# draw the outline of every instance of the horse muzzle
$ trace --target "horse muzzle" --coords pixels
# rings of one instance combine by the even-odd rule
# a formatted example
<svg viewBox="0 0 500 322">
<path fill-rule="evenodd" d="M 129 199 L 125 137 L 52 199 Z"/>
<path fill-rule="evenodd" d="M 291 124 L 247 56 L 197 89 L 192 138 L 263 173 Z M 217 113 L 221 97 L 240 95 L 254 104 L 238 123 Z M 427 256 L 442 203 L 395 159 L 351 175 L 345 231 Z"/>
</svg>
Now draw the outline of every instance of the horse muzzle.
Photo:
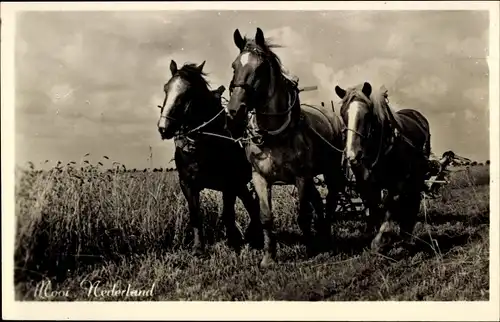
<svg viewBox="0 0 500 322">
<path fill-rule="evenodd" d="M 350 165 L 353 166 L 357 166 L 361 165 L 363 156 L 361 151 L 348 151 L 346 154 L 346 158 Z"/>
<path fill-rule="evenodd" d="M 245 103 L 241 103 L 239 107 L 237 109 L 231 108 L 227 108 L 226 113 L 230 120 L 235 120 L 237 119 L 239 115 L 244 114 L 241 112 L 246 110 L 246 105 Z"/>
<path fill-rule="evenodd" d="M 171 126 L 158 126 L 158 130 L 160 134 L 162 140 L 168 140 L 172 139 L 175 133 L 175 131 L 171 130 Z M 168 124 L 168 121 L 167 122 Z"/>
</svg>

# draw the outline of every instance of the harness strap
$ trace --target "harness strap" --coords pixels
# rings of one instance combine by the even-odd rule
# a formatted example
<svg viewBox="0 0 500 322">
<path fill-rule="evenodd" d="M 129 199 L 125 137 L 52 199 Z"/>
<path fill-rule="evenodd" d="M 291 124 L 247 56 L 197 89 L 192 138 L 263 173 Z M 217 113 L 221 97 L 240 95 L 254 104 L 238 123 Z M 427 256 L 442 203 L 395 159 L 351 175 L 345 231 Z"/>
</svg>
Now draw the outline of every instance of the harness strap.
<svg viewBox="0 0 500 322">
<path fill-rule="evenodd" d="M 316 131 L 313 127 L 309 126 L 310 129 L 320 138 L 328 145 L 335 150 L 341 153 L 345 152 L 344 151 L 344 149 L 340 149 L 336 147 L 332 144 Z"/>
<path fill-rule="evenodd" d="M 205 127 L 215 120 L 223 111 L 224 113 L 224 109 L 221 109 L 215 116 L 208 121 L 205 122 L 199 126 L 191 130 L 184 134 L 187 135 L 191 133 L 195 132 Z"/>
<path fill-rule="evenodd" d="M 291 112 L 296 103 L 298 95 L 294 89 L 293 93 L 295 94 L 294 96 L 293 103 L 289 104 L 289 106 L 285 112 L 279 112 L 279 116 L 280 115 L 287 115 L 287 119 L 278 129 L 274 130 L 270 130 L 264 129 L 267 135 L 275 136 L 280 134 L 290 125 L 291 121 Z M 268 114 L 260 113 L 254 110 L 252 115 L 250 119 L 250 124 L 254 131 L 263 131 L 258 126 L 256 120 L 256 114 L 267 115 L 277 116 L 278 113 L 272 114 Z M 291 95 L 288 91 L 288 101 L 291 102 Z"/>
</svg>

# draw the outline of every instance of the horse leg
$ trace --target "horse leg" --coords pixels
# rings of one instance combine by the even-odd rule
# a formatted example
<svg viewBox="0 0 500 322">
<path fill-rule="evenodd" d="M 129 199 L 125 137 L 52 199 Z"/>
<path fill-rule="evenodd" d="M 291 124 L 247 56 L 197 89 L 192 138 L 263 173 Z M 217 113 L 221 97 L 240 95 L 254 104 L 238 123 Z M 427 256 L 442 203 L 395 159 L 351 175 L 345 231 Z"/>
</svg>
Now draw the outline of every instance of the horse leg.
<svg viewBox="0 0 500 322">
<path fill-rule="evenodd" d="M 260 215 L 260 219 L 263 229 L 264 243 L 263 247 L 264 255 L 260 265 L 261 268 L 266 268 L 272 265 L 274 262 L 276 254 L 276 239 L 274 233 L 272 209 L 272 194 L 271 187 L 263 176 L 257 172 L 252 172 L 252 179 L 259 201 Z"/>
<path fill-rule="evenodd" d="M 372 237 L 376 229 L 380 223 L 382 218 L 382 212 L 380 208 L 381 194 L 381 189 L 375 185 L 374 185 L 369 173 L 366 169 L 362 168 L 352 168 L 356 180 L 355 187 L 358 194 L 362 201 L 365 208 L 365 212 L 367 216 L 367 223 L 365 233 L 366 237 Z"/>
<path fill-rule="evenodd" d="M 319 235 L 321 243 L 321 248 L 326 250 L 330 246 L 331 236 L 331 223 L 330 216 L 325 213 L 325 208 L 320 194 L 313 181 L 311 180 L 312 184 L 309 187 L 311 204 L 316 214 L 314 225 L 316 231 Z"/>
<path fill-rule="evenodd" d="M 326 198 L 325 213 L 325 217 L 329 226 L 335 219 L 335 212 L 338 205 L 339 199 L 339 195 L 346 186 L 345 177 L 340 169 L 337 171 L 329 171 L 324 174 L 325 182 L 328 192 Z"/>
<path fill-rule="evenodd" d="M 241 232 L 236 225 L 235 210 L 234 208 L 236 199 L 236 193 L 225 190 L 223 194 L 223 213 L 222 215 L 226 230 L 226 234 L 228 239 L 228 245 L 232 248 L 239 252 L 243 243 L 243 237 Z"/>
<path fill-rule="evenodd" d="M 242 202 L 250 217 L 250 222 L 245 232 L 245 240 L 249 242 L 249 243 L 252 248 L 261 249 L 263 246 L 263 230 L 260 218 L 259 207 L 259 201 L 254 198 L 245 185 L 241 190 L 238 196 Z"/>
<path fill-rule="evenodd" d="M 375 237 L 371 243 L 371 250 L 376 251 L 389 244 L 390 240 L 388 234 L 391 232 L 393 216 L 395 214 L 399 214 L 400 206 L 399 208 L 400 203 L 399 196 L 393 196 L 390 191 L 389 194 L 384 202 L 382 209 L 379 209 L 379 214 L 384 216 L 383 217 L 382 223 Z"/>
<path fill-rule="evenodd" d="M 401 201 L 401 209 L 405 212 L 401 211 L 399 215 L 400 235 L 402 239 L 410 244 L 414 241 L 413 231 L 417 220 L 417 216 L 420 209 L 421 199 L 421 194 L 417 192 L 413 192 L 404 197 Z"/>
<path fill-rule="evenodd" d="M 306 178 L 302 177 L 297 177 L 296 181 L 296 185 L 298 192 L 298 224 L 302 232 L 304 243 L 306 247 L 308 255 L 312 255 L 312 235 L 311 230 L 312 212 L 311 205 L 310 201 L 312 201 L 310 189 L 310 184 Z M 311 183 L 314 185 L 314 182 Z"/>
<path fill-rule="evenodd" d="M 357 182 L 357 187 L 360 195 L 366 208 L 365 210 L 368 214 L 368 216 L 365 234 L 372 237 L 381 222 L 383 212 L 380 207 L 381 195 L 381 190 L 375 187 L 371 187 L 368 183 L 361 181 Z"/>
<path fill-rule="evenodd" d="M 416 164 L 415 164 L 412 175 L 410 176 L 410 180 L 406 180 L 403 184 L 407 187 L 401 187 L 401 190 L 406 192 L 402 197 L 400 201 L 400 210 L 398 218 L 400 229 L 400 235 L 404 240 L 410 244 L 412 244 L 414 239 L 413 232 L 417 219 L 421 204 L 423 187 L 425 187 L 425 175 L 428 170 L 429 163 L 427 159 L 417 155 L 415 159 Z M 426 141 L 426 149 L 429 148 L 430 143 Z"/>
<path fill-rule="evenodd" d="M 202 219 L 200 215 L 200 192 L 198 189 L 191 187 L 188 183 L 181 181 L 181 189 L 188 203 L 188 207 L 190 219 L 190 224 L 193 230 L 194 239 L 193 250 L 193 254 L 196 256 L 202 255 L 204 250 L 203 229 L 203 224 Z"/>
</svg>

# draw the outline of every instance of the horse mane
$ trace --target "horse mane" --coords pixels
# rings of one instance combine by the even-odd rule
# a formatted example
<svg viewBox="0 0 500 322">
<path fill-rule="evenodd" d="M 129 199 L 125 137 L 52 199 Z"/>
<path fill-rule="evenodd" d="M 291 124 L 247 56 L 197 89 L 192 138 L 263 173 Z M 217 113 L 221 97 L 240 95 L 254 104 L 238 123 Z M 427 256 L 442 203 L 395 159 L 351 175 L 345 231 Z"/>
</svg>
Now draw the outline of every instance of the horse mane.
<svg viewBox="0 0 500 322">
<path fill-rule="evenodd" d="M 393 118 L 393 112 L 388 103 L 386 98 L 388 97 L 387 90 L 384 85 L 377 90 L 373 88 L 369 98 L 362 92 L 363 84 L 359 84 L 347 89 L 346 96 L 342 100 L 341 113 L 343 113 L 350 103 L 354 100 L 358 100 L 372 107 L 373 112 L 379 123 L 384 125 L 391 122 Z"/>
<path fill-rule="evenodd" d="M 381 124 L 386 124 L 387 122 L 391 123 L 394 118 L 394 113 L 388 103 L 387 98 L 387 90 L 385 86 L 381 86 L 378 90 L 373 90 L 370 98 L 373 104 L 373 110 L 375 115 Z"/>
<path fill-rule="evenodd" d="M 177 72 L 181 77 L 185 79 L 190 83 L 197 88 L 203 89 L 209 91 L 211 88 L 207 79 L 205 78 L 208 74 L 204 72 L 199 70 L 197 65 L 193 63 L 185 63 Z"/>
<path fill-rule="evenodd" d="M 286 79 L 289 78 L 288 74 L 284 69 L 283 65 L 280 59 L 272 49 L 275 48 L 281 48 L 281 45 L 272 43 L 269 39 L 265 39 L 265 41 L 263 45 L 256 44 L 255 39 L 250 39 L 245 36 L 243 39 L 245 41 L 245 45 L 244 49 L 252 52 L 269 61 L 274 71 L 279 74 Z"/>
</svg>

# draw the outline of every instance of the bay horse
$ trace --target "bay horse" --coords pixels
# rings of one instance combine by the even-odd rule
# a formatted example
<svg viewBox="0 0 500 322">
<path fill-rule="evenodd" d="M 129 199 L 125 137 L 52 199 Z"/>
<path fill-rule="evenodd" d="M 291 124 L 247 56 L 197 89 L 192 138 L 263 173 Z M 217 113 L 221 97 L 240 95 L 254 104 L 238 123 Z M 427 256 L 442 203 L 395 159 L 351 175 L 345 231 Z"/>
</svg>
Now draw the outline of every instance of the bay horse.
<svg viewBox="0 0 500 322">
<path fill-rule="evenodd" d="M 262 29 L 258 28 L 254 39 L 243 38 L 237 28 L 233 33 L 234 43 L 240 52 L 232 64 L 234 74 L 230 86 L 231 95 L 227 107 L 227 113 L 234 129 L 240 129 L 240 133 L 244 138 L 246 155 L 253 168 L 252 179 L 260 204 L 260 217 L 264 233 L 264 255 L 260 263 L 261 268 L 268 267 L 276 262 L 276 241 L 272 210 L 272 185 L 296 185 L 298 193 L 298 224 L 301 229 L 308 253 L 312 250 L 312 240 L 311 223 L 314 211 L 316 217 L 314 222 L 320 237 L 324 238 L 323 245 L 330 241 L 331 233 L 330 217 L 335 211 L 338 201 L 338 195 L 344 184 L 341 163 L 343 144 L 340 119 L 331 111 L 310 106 L 301 106 L 297 84 L 286 77 L 279 59 L 271 48 L 275 46 L 266 42 Z M 328 190 L 326 201 L 326 216 L 321 196 L 315 186 L 313 178 L 319 174 L 323 174 Z"/>
<path fill-rule="evenodd" d="M 251 166 L 246 159 L 244 151 L 240 146 L 228 137 L 226 126 L 226 117 L 221 101 L 221 96 L 225 89 L 223 85 L 214 91 L 210 90 L 203 69 L 205 61 L 199 65 L 193 64 L 185 64 L 179 70 L 176 63 L 173 59 L 170 65 L 171 77 L 164 86 L 165 99 L 160 107 L 160 118 L 157 125 L 162 140 L 168 140 L 174 138 L 175 146 L 175 153 L 174 158 L 178 173 L 181 190 L 188 203 L 190 222 L 194 235 L 193 253 L 200 256 L 204 251 L 204 244 L 202 219 L 200 215 L 200 192 L 204 189 L 212 189 L 223 193 L 223 209 L 222 213 L 229 245 L 235 249 L 241 249 L 243 238 L 241 231 L 236 227 L 234 206 L 237 197 L 239 197 L 250 216 L 250 223 L 245 235 L 250 244 L 258 248 L 262 246 L 262 231 L 260 224 L 258 202 L 253 196 L 247 186 L 251 179 Z"/>
<path fill-rule="evenodd" d="M 379 90 L 373 90 L 369 81 L 346 89 L 335 86 L 335 92 L 342 101 L 340 113 L 346 127 L 345 157 L 355 176 L 357 188 L 369 213 L 368 233 L 376 233 L 371 243 L 371 248 L 376 251 L 389 244 L 390 239 L 387 234 L 393 220 L 399 221 L 400 237 L 411 242 L 413 238 L 412 234 L 420 207 L 421 193 L 424 189 L 431 148 L 430 141 L 430 128 L 428 120 L 418 111 L 411 109 L 402 109 L 396 112 L 389 107 L 387 89 L 382 85 Z M 382 188 L 388 192 L 383 199 L 381 194 Z"/>
</svg>

